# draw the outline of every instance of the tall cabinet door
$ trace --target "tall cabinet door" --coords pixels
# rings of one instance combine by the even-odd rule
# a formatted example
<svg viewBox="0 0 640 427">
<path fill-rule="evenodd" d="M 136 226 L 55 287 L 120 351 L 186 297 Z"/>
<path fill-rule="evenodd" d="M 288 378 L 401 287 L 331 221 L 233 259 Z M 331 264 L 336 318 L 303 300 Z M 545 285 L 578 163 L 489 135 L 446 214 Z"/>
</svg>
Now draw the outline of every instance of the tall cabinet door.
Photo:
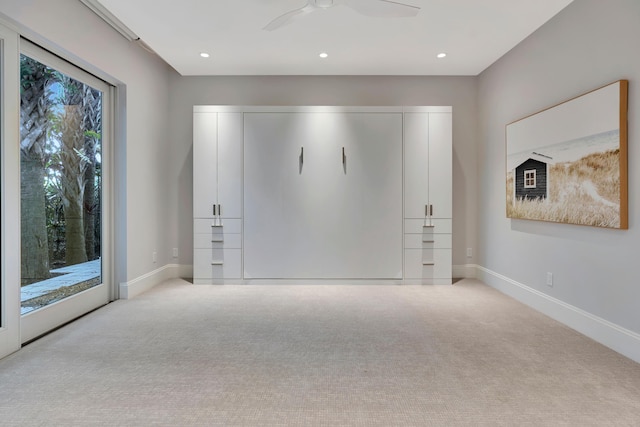
<svg viewBox="0 0 640 427">
<path fill-rule="evenodd" d="M 194 218 L 206 218 L 213 217 L 213 205 L 217 203 L 217 179 L 218 175 L 217 162 L 217 154 L 218 120 L 217 113 L 202 112 L 194 112 L 193 117 L 193 192 L 194 196 L 193 205 L 193 214 Z"/>
<path fill-rule="evenodd" d="M 332 162 L 338 166 L 338 189 L 334 193 L 332 203 L 335 217 L 334 226 L 327 233 L 334 232 L 334 251 L 339 257 L 330 258 L 333 270 L 346 278 L 381 279 L 402 279 L 402 113 L 343 113 L 335 116 L 337 131 L 336 139 L 344 150 L 343 164 L 333 154 Z"/>
<path fill-rule="evenodd" d="M 404 118 L 404 191 L 405 195 L 404 202 L 404 214 L 405 218 L 425 218 L 425 206 L 429 204 L 429 138 L 429 113 L 405 113 Z"/>
<path fill-rule="evenodd" d="M 242 179 L 243 131 L 243 113 L 239 112 L 227 113 L 220 112 L 218 117 L 217 160 L 217 203 L 221 206 L 221 218 L 242 218 L 242 205 L 243 183 Z"/>
<path fill-rule="evenodd" d="M 320 273 L 322 264 L 318 262 L 312 243 L 319 238 L 316 225 L 309 227 L 305 220 L 323 211 L 322 194 L 309 194 L 306 190 L 320 169 L 317 162 L 310 159 L 316 158 L 313 145 L 304 126 L 305 121 L 298 113 L 245 113 L 244 200 L 244 275 L 245 279 L 258 278 L 298 278 Z"/>
<path fill-rule="evenodd" d="M 405 218 L 424 218 L 426 214 L 425 206 L 433 206 L 429 210 L 429 215 L 433 212 L 433 218 L 452 218 L 452 212 L 452 117 L 451 113 L 405 113 L 404 121 L 405 143 L 404 147 L 405 153 Z"/>
<path fill-rule="evenodd" d="M 433 206 L 433 218 L 452 218 L 452 113 L 435 113 L 428 113 L 428 127 L 429 132 L 428 143 L 429 148 L 428 165 L 429 181 L 428 203 Z"/>
</svg>

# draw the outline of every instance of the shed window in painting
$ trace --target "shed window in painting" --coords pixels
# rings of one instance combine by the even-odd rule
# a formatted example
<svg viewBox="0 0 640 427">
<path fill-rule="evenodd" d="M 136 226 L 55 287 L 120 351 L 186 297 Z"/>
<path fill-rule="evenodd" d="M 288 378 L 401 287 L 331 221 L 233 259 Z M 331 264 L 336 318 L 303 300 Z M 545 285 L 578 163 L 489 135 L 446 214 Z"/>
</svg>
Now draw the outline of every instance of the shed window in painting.
<svg viewBox="0 0 640 427">
<path fill-rule="evenodd" d="M 535 169 L 533 170 L 527 170 L 524 172 L 524 176 L 525 188 L 535 188 L 536 186 L 536 171 Z"/>
</svg>

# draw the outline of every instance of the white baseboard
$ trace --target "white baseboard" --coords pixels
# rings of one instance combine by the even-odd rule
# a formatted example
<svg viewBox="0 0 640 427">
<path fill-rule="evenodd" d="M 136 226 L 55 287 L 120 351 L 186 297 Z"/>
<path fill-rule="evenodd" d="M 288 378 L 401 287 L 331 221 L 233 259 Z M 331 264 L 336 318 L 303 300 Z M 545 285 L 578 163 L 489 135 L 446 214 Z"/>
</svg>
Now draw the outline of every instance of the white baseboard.
<svg viewBox="0 0 640 427">
<path fill-rule="evenodd" d="M 453 278 L 458 279 L 476 279 L 476 269 L 477 265 L 473 264 L 467 264 L 465 265 L 452 265 L 452 272 Z"/>
<path fill-rule="evenodd" d="M 191 266 L 174 264 L 169 264 L 160 268 L 134 279 L 124 283 L 120 283 L 119 288 L 120 293 L 119 295 L 120 299 L 130 299 L 147 291 L 164 281 L 171 279 L 182 277 L 188 277 L 191 270 Z"/>
<path fill-rule="evenodd" d="M 480 266 L 475 266 L 476 278 L 503 293 L 554 319 L 619 353 L 635 361 L 640 363 L 640 335 L 590 313 L 552 297 L 500 274 Z"/>
</svg>

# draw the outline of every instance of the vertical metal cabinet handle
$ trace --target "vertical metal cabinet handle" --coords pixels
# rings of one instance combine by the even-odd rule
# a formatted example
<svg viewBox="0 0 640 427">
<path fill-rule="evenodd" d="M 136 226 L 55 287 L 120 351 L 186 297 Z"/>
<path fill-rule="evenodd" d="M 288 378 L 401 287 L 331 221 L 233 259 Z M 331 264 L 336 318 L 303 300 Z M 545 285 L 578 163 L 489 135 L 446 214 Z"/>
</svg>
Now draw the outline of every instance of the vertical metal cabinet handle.
<svg viewBox="0 0 640 427">
<path fill-rule="evenodd" d="M 216 206 L 214 203 L 213 208 L 213 216 L 216 216 Z"/>
<path fill-rule="evenodd" d="M 428 206 L 430 205 L 425 205 L 425 217 L 428 217 L 429 215 L 429 208 Z"/>
<path fill-rule="evenodd" d="M 430 205 L 430 216 L 433 216 L 433 205 Z"/>
<path fill-rule="evenodd" d="M 300 163 L 303 164 L 304 162 L 304 148 L 302 145 L 300 155 Z"/>
<path fill-rule="evenodd" d="M 346 164 L 346 160 L 345 149 L 346 148 L 342 147 L 342 162 L 343 166 Z"/>
<path fill-rule="evenodd" d="M 220 216 L 222 215 L 221 204 L 218 204 L 218 215 Z"/>
</svg>

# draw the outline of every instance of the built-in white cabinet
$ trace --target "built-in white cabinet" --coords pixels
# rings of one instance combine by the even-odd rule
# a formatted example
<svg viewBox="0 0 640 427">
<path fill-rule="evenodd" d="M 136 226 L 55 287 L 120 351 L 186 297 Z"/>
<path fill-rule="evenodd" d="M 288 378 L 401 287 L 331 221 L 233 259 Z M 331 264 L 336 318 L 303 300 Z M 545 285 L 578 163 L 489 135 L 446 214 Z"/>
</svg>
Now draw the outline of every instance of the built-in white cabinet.
<svg viewBox="0 0 640 427">
<path fill-rule="evenodd" d="M 204 218 L 216 216 L 222 218 L 242 218 L 242 167 L 243 145 L 243 114 L 239 112 L 219 112 L 211 111 L 206 107 L 201 107 L 194 111 L 193 126 L 193 136 L 194 204 L 194 218 Z"/>
<path fill-rule="evenodd" d="M 193 168 L 194 254 L 194 283 L 209 283 L 216 279 L 242 279 L 242 201 L 243 113 L 234 111 L 219 111 L 214 107 L 194 107 L 193 122 Z"/>
<path fill-rule="evenodd" d="M 219 283 L 228 280 L 250 281 L 264 279 L 387 280 L 423 283 L 451 283 L 452 199 L 451 169 L 452 155 L 451 107 L 242 107 L 196 106 L 194 110 L 194 283 Z"/>
<path fill-rule="evenodd" d="M 429 283 L 451 283 L 452 275 L 452 248 L 451 244 L 452 222 L 452 115 L 450 111 L 433 108 L 405 112 L 404 121 L 404 212 L 405 224 L 404 247 L 404 279 Z"/>
</svg>

